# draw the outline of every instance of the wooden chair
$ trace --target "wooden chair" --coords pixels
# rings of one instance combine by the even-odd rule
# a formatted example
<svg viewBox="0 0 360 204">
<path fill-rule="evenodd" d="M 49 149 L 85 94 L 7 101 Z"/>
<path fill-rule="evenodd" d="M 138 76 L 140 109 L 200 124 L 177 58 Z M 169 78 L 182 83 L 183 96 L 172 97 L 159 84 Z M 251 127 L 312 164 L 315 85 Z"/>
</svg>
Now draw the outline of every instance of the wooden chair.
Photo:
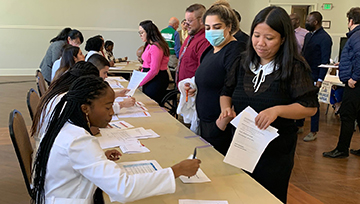
<svg viewBox="0 0 360 204">
<path fill-rule="evenodd" d="M 30 116 L 33 121 L 33 118 L 36 111 L 38 104 L 40 101 L 40 97 L 36 91 L 32 88 L 31 88 L 28 93 L 27 96 L 27 104 Z"/>
<path fill-rule="evenodd" d="M 31 173 L 32 159 L 32 155 L 33 151 L 28 132 L 24 119 L 20 112 L 15 109 L 10 113 L 9 122 L 9 131 L 12 142 L 18 159 L 23 176 L 30 197 L 32 197 L 30 182 L 31 184 Z"/>
<path fill-rule="evenodd" d="M 44 95 L 47 90 L 47 84 L 40 70 L 36 70 L 36 80 L 39 93 L 40 97 Z"/>
</svg>

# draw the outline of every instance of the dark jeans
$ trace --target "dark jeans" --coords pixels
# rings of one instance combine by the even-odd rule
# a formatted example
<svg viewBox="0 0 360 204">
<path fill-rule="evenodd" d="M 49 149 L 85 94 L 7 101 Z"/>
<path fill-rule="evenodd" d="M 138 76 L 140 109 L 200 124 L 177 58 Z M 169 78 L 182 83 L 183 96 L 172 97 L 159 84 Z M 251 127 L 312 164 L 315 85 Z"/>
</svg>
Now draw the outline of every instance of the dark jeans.
<svg viewBox="0 0 360 204">
<path fill-rule="evenodd" d="M 356 83 L 355 88 L 350 88 L 347 84 L 345 87 L 343 96 L 343 100 L 342 104 L 340 108 L 341 126 L 339 140 L 338 139 L 337 149 L 340 151 L 348 151 L 351 141 L 353 135 L 354 127 L 355 120 L 360 121 L 360 84 Z"/>
<path fill-rule="evenodd" d="M 147 83 L 143 85 L 143 93 L 144 93 L 148 96 L 154 100 L 160 105 L 162 100 L 166 94 L 166 90 L 168 86 L 169 82 L 169 78 L 168 74 L 166 70 L 161 70 L 154 78 Z M 144 73 L 145 72 L 149 71 L 149 68 L 143 68 Z"/>
</svg>

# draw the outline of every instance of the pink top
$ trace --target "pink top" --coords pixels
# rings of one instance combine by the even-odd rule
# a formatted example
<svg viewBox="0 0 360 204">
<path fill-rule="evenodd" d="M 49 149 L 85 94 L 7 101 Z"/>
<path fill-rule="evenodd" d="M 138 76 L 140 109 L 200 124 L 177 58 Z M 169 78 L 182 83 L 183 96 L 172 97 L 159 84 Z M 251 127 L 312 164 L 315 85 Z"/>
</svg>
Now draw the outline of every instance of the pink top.
<svg viewBox="0 0 360 204">
<path fill-rule="evenodd" d="M 169 57 L 164 55 L 164 54 L 163 50 L 154 44 L 152 45 L 148 44 L 144 51 L 142 55 L 143 63 L 143 68 L 150 68 L 147 75 L 146 76 L 140 84 L 140 86 L 142 86 L 151 80 L 157 75 L 160 70 L 166 70 L 168 69 L 167 65 L 169 60 Z"/>
<path fill-rule="evenodd" d="M 309 31 L 303 28 L 302 29 L 299 25 L 299 27 L 295 29 L 295 35 L 297 40 L 298 48 L 298 52 L 301 53 L 303 45 L 304 45 L 304 40 L 305 36 Z"/>
</svg>

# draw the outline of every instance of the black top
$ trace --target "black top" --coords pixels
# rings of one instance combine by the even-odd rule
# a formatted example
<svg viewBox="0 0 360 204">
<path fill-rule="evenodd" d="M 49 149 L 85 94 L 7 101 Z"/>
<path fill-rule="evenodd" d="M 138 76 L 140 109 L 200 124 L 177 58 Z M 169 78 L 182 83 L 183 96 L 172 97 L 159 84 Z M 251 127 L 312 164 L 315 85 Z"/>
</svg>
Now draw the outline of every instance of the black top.
<svg viewBox="0 0 360 204">
<path fill-rule="evenodd" d="M 232 35 L 237 39 L 238 42 L 242 43 L 246 46 L 247 44 L 249 39 L 249 35 L 248 35 L 242 31 L 240 29 L 236 34 Z"/>
<path fill-rule="evenodd" d="M 255 74 L 248 69 L 245 69 L 240 63 L 237 59 L 227 77 L 225 85 L 221 95 L 232 96 L 232 102 L 237 114 L 244 110 L 247 106 L 251 106 L 258 113 L 267 108 L 279 105 L 288 105 L 296 102 L 306 107 L 318 107 L 319 105 L 317 98 L 317 93 L 318 89 L 314 86 L 311 76 L 310 70 L 303 64 L 297 61 L 294 62 L 293 74 L 287 82 L 283 82 L 277 77 L 279 70 L 267 75 L 264 83 L 262 83 L 258 91 L 255 94 L 252 81 L 255 75 Z M 287 119 L 278 117 L 271 125 L 279 130 L 280 137 L 283 132 L 296 132 L 296 127 L 293 119 Z"/>
<path fill-rule="evenodd" d="M 237 41 L 231 41 L 219 51 L 215 54 L 213 46 L 209 46 L 203 53 L 200 60 L 200 65 L 197 70 L 195 74 L 195 82 L 197 86 L 196 107 L 197 112 L 199 119 L 208 122 L 212 122 L 216 120 L 221 112 L 219 99 L 221 91 L 224 85 L 224 81 L 227 73 L 231 68 L 235 59 L 237 58 L 244 49 L 243 46 L 242 50 Z"/>
</svg>

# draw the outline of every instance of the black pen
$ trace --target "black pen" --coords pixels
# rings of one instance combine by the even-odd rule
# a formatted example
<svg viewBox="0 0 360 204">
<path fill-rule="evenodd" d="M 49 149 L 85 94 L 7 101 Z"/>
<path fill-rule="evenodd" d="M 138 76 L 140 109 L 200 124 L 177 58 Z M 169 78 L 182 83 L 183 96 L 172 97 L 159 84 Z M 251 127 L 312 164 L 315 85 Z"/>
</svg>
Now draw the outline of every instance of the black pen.
<svg viewBox="0 0 360 204">
<path fill-rule="evenodd" d="M 196 157 L 197 152 L 196 147 L 195 147 L 192 159 L 195 159 Z M 187 177 L 190 178 L 190 177 L 191 176 Z"/>
<path fill-rule="evenodd" d="M 197 152 L 196 147 L 195 147 L 193 155 L 193 158 L 191 159 L 195 159 L 196 157 Z"/>
</svg>

